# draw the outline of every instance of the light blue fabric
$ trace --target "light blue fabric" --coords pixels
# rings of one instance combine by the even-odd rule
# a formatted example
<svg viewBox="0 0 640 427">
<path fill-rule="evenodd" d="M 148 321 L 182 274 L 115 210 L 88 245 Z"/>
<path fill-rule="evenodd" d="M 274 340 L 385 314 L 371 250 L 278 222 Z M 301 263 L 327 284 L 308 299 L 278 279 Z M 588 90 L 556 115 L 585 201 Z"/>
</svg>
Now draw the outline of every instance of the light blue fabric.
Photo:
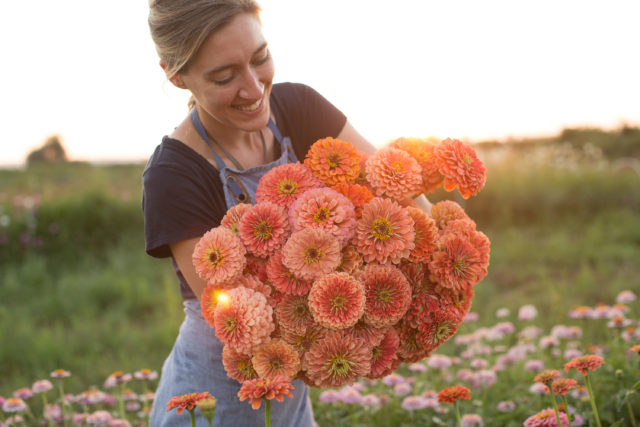
<svg viewBox="0 0 640 427">
<path fill-rule="evenodd" d="M 191 393 L 209 391 L 218 401 L 214 423 L 215 427 L 243 427 L 264 425 L 264 404 L 257 410 L 253 410 L 248 401 L 240 402 L 237 396 L 241 386 L 237 381 L 228 377 L 222 363 L 222 352 L 223 346 L 202 315 L 199 300 L 192 299 L 184 301 L 186 316 L 172 350 L 164 363 L 151 414 L 150 427 L 177 426 L 190 427 L 190 418 L 187 412 L 177 416 L 176 409 L 166 413 L 166 404 L 172 397 Z M 239 171 L 228 168 L 213 149 L 220 172 L 228 209 L 240 202 L 249 203 L 253 201 L 259 179 L 272 168 L 297 160 L 288 137 L 283 138 L 274 123 L 270 119 L 269 126 L 281 147 L 281 156 L 276 161 L 245 170 Z M 273 427 L 309 427 L 313 425 L 313 416 L 306 384 L 298 379 L 292 382 L 294 387 L 293 398 L 285 398 L 283 402 L 271 401 L 271 419 Z M 192 114 L 192 120 L 201 137 L 208 143 L 206 134 L 196 114 Z M 197 418 L 196 425 L 206 427 L 207 422 L 196 409 Z M 238 199 L 238 190 L 245 191 L 249 201 Z M 234 187 L 234 178 L 239 185 Z"/>
</svg>

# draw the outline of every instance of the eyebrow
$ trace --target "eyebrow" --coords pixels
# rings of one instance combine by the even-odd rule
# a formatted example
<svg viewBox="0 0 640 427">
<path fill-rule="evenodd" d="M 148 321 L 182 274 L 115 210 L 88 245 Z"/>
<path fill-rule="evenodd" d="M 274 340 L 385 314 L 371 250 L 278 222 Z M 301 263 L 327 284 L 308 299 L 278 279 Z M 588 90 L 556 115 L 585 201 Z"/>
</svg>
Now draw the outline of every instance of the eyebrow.
<svg viewBox="0 0 640 427">
<path fill-rule="evenodd" d="M 217 73 L 236 66 L 235 64 L 229 64 L 225 65 L 221 65 L 203 73 L 204 77 L 206 78 Z M 263 50 L 267 47 L 267 42 L 265 42 L 257 48 L 253 53 L 252 56 L 256 55 L 258 53 Z"/>
</svg>

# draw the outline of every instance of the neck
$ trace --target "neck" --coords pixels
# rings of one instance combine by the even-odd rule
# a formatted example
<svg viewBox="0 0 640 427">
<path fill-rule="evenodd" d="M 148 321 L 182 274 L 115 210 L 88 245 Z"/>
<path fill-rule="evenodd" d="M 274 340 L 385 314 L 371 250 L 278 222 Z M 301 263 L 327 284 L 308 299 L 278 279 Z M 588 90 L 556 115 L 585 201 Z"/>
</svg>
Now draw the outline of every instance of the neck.
<svg viewBox="0 0 640 427">
<path fill-rule="evenodd" d="M 260 130 L 250 131 L 239 129 L 234 127 L 226 126 L 218 121 L 197 105 L 196 106 L 199 118 L 209 137 L 215 139 L 218 144 L 229 150 L 243 146 L 249 147 L 257 142 L 260 143 Z"/>
</svg>

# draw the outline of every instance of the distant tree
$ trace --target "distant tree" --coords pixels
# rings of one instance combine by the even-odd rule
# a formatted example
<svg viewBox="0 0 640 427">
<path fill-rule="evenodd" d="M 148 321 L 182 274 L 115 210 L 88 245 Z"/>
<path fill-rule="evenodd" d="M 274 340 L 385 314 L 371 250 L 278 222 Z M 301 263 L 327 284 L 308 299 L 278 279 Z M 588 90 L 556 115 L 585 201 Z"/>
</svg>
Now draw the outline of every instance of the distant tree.
<svg viewBox="0 0 640 427">
<path fill-rule="evenodd" d="M 51 163 L 66 162 L 67 160 L 65 150 L 58 135 L 54 135 L 47 138 L 47 139 L 41 147 L 30 152 L 27 158 L 27 165 L 47 163 Z"/>
</svg>

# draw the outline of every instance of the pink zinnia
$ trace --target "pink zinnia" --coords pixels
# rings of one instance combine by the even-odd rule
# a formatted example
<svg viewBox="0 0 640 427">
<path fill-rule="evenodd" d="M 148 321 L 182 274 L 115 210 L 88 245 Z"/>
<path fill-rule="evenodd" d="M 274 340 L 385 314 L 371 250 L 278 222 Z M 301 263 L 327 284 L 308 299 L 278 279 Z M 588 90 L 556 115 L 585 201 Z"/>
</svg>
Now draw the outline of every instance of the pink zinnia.
<svg viewBox="0 0 640 427">
<path fill-rule="evenodd" d="M 225 302 L 219 301 L 216 307 L 214 317 L 215 333 L 222 343 L 231 346 L 237 351 L 243 353 L 249 353 L 256 347 L 269 341 L 269 336 L 275 328 L 272 318 L 273 309 L 268 304 L 265 296 L 258 292 L 242 287 L 238 287 L 228 291 L 229 301 Z"/>
<path fill-rule="evenodd" d="M 583 375 L 586 376 L 589 370 L 594 370 L 598 369 L 601 365 L 605 363 L 604 359 L 602 357 L 595 355 L 585 355 L 574 358 L 569 362 L 565 366 L 565 370 L 568 371 L 572 368 L 574 368 Z"/>
<path fill-rule="evenodd" d="M 256 256 L 264 258 L 269 256 L 282 247 L 289 235 L 289 226 L 287 217 L 282 207 L 270 202 L 264 202 L 254 206 L 243 215 L 238 226 L 238 233 L 248 252 Z"/>
<path fill-rule="evenodd" d="M 270 378 L 278 375 L 282 375 L 293 380 L 300 369 L 300 360 L 299 355 L 293 346 L 281 339 L 276 338 L 255 350 L 252 360 L 253 366 L 259 377 Z"/>
<path fill-rule="evenodd" d="M 203 279 L 218 287 L 226 287 L 241 275 L 245 265 L 245 255 L 246 251 L 239 238 L 228 229 L 224 227 L 216 227 L 205 233 L 196 245 L 192 257 L 192 261 L 198 275 Z"/>
<path fill-rule="evenodd" d="M 373 195 L 367 187 L 359 184 L 353 184 L 339 183 L 330 188 L 337 191 L 346 197 L 354 206 L 356 218 L 360 218 L 362 211 L 362 207 L 372 199 Z"/>
<path fill-rule="evenodd" d="M 423 346 L 432 350 L 438 347 L 455 334 L 458 325 L 462 320 L 444 306 L 441 309 L 433 313 L 425 315 L 425 320 L 419 323 L 418 328 L 419 332 L 417 339 Z"/>
<path fill-rule="evenodd" d="M 329 273 L 334 271 L 340 263 L 340 245 L 337 239 L 330 234 L 318 229 L 307 229 L 293 233 L 284 246 L 283 251 L 283 263 L 295 276 L 303 280 L 312 281 Z"/>
<path fill-rule="evenodd" d="M 448 222 L 457 219 L 469 219 L 462 207 L 457 203 L 450 200 L 443 200 L 431 206 L 431 215 L 439 229 L 444 229 Z"/>
<path fill-rule="evenodd" d="M 281 206 L 286 210 L 302 194 L 308 190 L 325 186 L 320 181 L 316 179 L 311 171 L 307 167 L 300 163 L 289 163 L 274 168 L 265 174 L 260 180 L 256 190 L 256 203 L 261 203 L 267 201 Z"/>
<path fill-rule="evenodd" d="M 535 376 L 534 381 L 534 382 L 541 383 L 546 385 L 550 382 L 556 379 L 560 378 L 561 374 L 558 370 L 546 370 L 542 372 Z"/>
<path fill-rule="evenodd" d="M 446 191 L 452 191 L 456 186 L 464 199 L 476 194 L 483 188 L 486 180 L 486 169 L 480 159 L 479 161 L 474 149 L 458 140 L 446 139 L 434 148 L 434 153 L 439 170 L 444 176 L 443 186 Z"/>
<path fill-rule="evenodd" d="M 403 259 L 408 257 L 414 247 L 414 222 L 406 210 L 390 199 L 375 198 L 364 206 L 362 217 L 358 221 L 356 230 L 355 243 L 356 247 L 367 263 L 376 261 L 381 264 L 385 264 L 388 260 L 397 265 Z"/>
<path fill-rule="evenodd" d="M 315 321 L 322 326 L 332 329 L 344 329 L 353 326 L 363 314 L 365 307 L 365 291 L 361 283 L 353 277 L 346 273 L 340 272 L 336 272 L 327 275 L 315 281 L 308 296 L 309 308 Z"/>
<path fill-rule="evenodd" d="M 411 207 L 407 207 L 406 209 L 414 222 L 414 234 L 415 232 L 414 242 L 415 246 L 409 255 L 408 259 L 411 263 L 424 262 L 428 262 L 436 248 L 436 244 L 438 237 L 438 230 L 434 220 L 423 211 L 419 209 Z"/>
<path fill-rule="evenodd" d="M 394 327 L 400 339 L 400 344 L 397 353 L 401 361 L 408 363 L 414 363 L 422 360 L 428 357 L 433 348 L 424 346 L 418 339 L 419 331 L 417 328 L 411 327 L 409 323 L 404 321 L 400 321 Z"/>
<path fill-rule="evenodd" d="M 46 380 L 41 380 L 37 381 L 32 385 L 32 389 L 33 393 L 41 393 L 46 392 L 54 388 L 50 381 L 45 379 Z"/>
<path fill-rule="evenodd" d="M 524 427 L 566 427 L 570 424 L 567 416 L 565 412 L 559 412 L 561 426 L 558 425 L 555 412 L 553 408 L 547 408 L 532 416 L 528 418 L 524 421 Z"/>
<path fill-rule="evenodd" d="M 426 194 L 433 192 L 442 185 L 443 177 L 438 169 L 433 151 L 438 142 L 426 139 L 412 138 L 399 138 L 391 143 L 391 147 L 403 150 L 413 157 L 419 164 L 421 168 L 422 182 L 422 192 Z"/>
<path fill-rule="evenodd" d="M 307 296 L 303 295 L 287 295 L 286 293 L 276 307 L 276 315 L 281 328 L 302 334 L 306 331 L 307 327 L 314 324 L 314 319 L 309 307 Z"/>
<path fill-rule="evenodd" d="M 185 409 L 189 411 L 193 410 L 198 402 L 201 400 L 210 398 L 212 397 L 209 392 L 205 392 L 201 393 L 192 393 L 174 397 L 170 399 L 166 406 L 167 406 L 167 412 L 171 411 L 172 409 L 177 408 L 177 414 L 181 414 Z"/>
<path fill-rule="evenodd" d="M 238 225 L 242 216 L 253 206 L 250 204 L 240 203 L 230 208 L 221 220 L 220 225 L 227 228 L 237 235 L 238 233 Z"/>
<path fill-rule="evenodd" d="M 483 273 L 483 263 L 479 252 L 465 239 L 457 235 L 453 235 L 449 234 L 439 241 L 438 248 L 434 253 L 429 266 L 431 272 L 438 284 L 455 292 L 460 292 L 468 285 L 472 286 L 476 284 L 478 279 Z"/>
<path fill-rule="evenodd" d="M 246 258 L 246 264 L 242 274 L 249 275 L 253 275 L 257 277 L 260 281 L 264 282 L 268 282 L 267 269 L 267 259 L 258 257 L 247 253 Z"/>
<path fill-rule="evenodd" d="M 478 275 L 475 280 L 476 283 L 483 279 L 487 274 L 487 269 L 489 265 L 490 249 L 490 241 L 485 234 L 476 230 L 476 225 L 471 219 L 464 219 L 452 220 L 448 222 L 442 231 L 442 235 L 441 239 L 446 240 L 447 236 L 456 235 L 468 241 L 478 252 L 480 263 Z"/>
<path fill-rule="evenodd" d="M 293 232 L 308 228 L 314 228 L 322 230 L 336 237 L 342 246 L 348 242 L 355 232 L 355 227 L 356 223 L 354 206 L 348 199 L 337 191 L 326 188 L 316 188 L 305 192 L 293 203 L 289 209 L 289 219 Z"/>
<path fill-rule="evenodd" d="M 296 349 L 300 355 L 301 361 L 304 361 L 304 356 L 309 350 L 314 343 L 324 338 L 326 334 L 329 330 L 316 324 L 312 324 L 302 333 L 298 333 L 294 331 L 284 329 L 283 331 L 282 338 Z"/>
<path fill-rule="evenodd" d="M 358 278 L 364 287 L 366 298 L 364 317 L 365 322 L 379 328 L 390 326 L 398 322 L 406 312 L 411 301 L 411 288 L 408 281 L 399 269 L 391 265 L 384 265 L 368 264 L 358 276 Z"/>
<path fill-rule="evenodd" d="M 552 386 L 553 391 L 555 394 L 564 395 L 568 393 L 572 389 L 577 389 L 578 385 L 577 381 L 573 379 L 560 378 L 553 381 Z"/>
<path fill-rule="evenodd" d="M 322 388 L 343 386 L 347 383 L 351 384 L 359 377 L 365 376 L 370 372 L 372 351 L 370 347 L 363 342 L 349 337 L 341 331 L 332 331 L 327 334 L 324 339 L 318 341 L 312 345 L 305 357 L 305 366 L 308 378 L 318 387 Z"/>
<path fill-rule="evenodd" d="M 245 381 L 237 395 L 240 401 L 248 400 L 254 410 L 259 409 L 263 398 L 269 400 L 275 399 L 280 402 L 284 401 L 284 396 L 292 398 L 291 392 L 294 388 L 289 379 L 284 376 L 277 376 L 270 378 L 261 378 Z"/>
<path fill-rule="evenodd" d="M 283 256 L 282 252 L 275 252 L 268 260 L 266 272 L 269 280 L 276 290 L 284 294 L 297 295 L 307 295 L 312 285 L 312 281 L 304 281 L 296 277 L 283 263 Z"/>
<path fill-rule="evenodd" d="M 412 196 L 420 192 L 422 184 L 421 168 L 417 161 L 406 152 L 395 148 L 387 147 L 379 150 L 369 158 L 366 164 L 366 171 L 368 180 L 374 189 L 377 196 L 383 196 L 392 198 L 396 200 L 401 200 Z"/>
<path fill-rule="evenodd" d="M 361 317 L 356 324 L 344 330 L 345 333 L 356 339 L 362 340 L 372 347 L 379 345 L 389 328 L 378 328 L 366 323 Z"/>
<path fill-rule="evenodd" d="M 341 260 L 337 270 L 352 274 L 362 267 L 363 261 L 362 257 L 354 246 L 349 244 L 342 248 L 341 255 Z"/>
<path fill-rule="evenodd" d="M 251 355 L 238 352 L 228 345 L 224 345 L 222 353 L 222 362 L 226 372 L 229 377 L 241 383 L 247 380 L 257 378 L 258 376 L 252 364 L 252 357 Z"/>
<path fill-rule="evenodd" d="M 2 406 L 3 411 L 8 412 L 21 412 L 26 411 L 28 407 L 24 400 L 16 397 L 12 397 L 5 400 Z"/>
<path fill-rule="evenodd" d="M 389 328 L 379 345 L 374 346 L 372 350 L 371 370 L 367 377 L 371 379 L 381 378 L 388 374 L 394 360 L 397 359 L 397 352 L 400 343 L 398 335 L 394 328 Z"/>
</svg>

